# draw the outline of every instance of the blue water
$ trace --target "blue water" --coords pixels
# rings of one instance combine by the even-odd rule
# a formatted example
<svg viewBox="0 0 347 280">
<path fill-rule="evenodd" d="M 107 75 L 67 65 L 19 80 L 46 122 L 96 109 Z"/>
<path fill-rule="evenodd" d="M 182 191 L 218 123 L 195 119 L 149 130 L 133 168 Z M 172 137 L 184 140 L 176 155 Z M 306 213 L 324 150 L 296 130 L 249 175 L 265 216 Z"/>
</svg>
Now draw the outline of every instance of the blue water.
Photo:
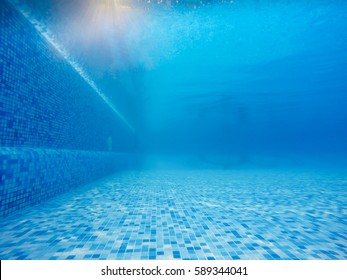
<svg viewBox="0 0 347 280">
<path fill-rule="evenodd" d="M 347 1 L 177 1 L 55 1 L 7 0 L 14 16 L 3 18 L 1 24 L 6 44 L 1 55 L 5 75 L 1 81 L 0 112 L 1 118 L 0 179 L 1 214 L 6 213 L 0 220 L 0 259 L 347 259 L 347 26 Z M 21 39 L 41 66 L 33 70 L 27 53 L 22 54 Z M 12 30 L 7 26 L 20 21 L 31 30 L 30 36 L 17 27 Z M 17 117 L 17 111 L 26 104 L 34 113 Z M 45 59 L 57 70 L 40 72 Z M 23 87 L 11 78 L 24 76 Z M 35 100 L 27 104 L 22 96 L 35 96 Z M 35 127 L 41 123 L 39 134 L 33 129 L 26 133 L 28 127 Z M 48 82 L 35 83 L 47 75 Z M 10 44 L 16 52 L 5 52 Z M 32 160 L 32 147 L 37 152 Z M 19 37 L 9 36 L 16 31 Z M 71 168 L 75 161 L 79 168 Z M 21 97 L 14 102 L 10 97 Z"/>
</svg>

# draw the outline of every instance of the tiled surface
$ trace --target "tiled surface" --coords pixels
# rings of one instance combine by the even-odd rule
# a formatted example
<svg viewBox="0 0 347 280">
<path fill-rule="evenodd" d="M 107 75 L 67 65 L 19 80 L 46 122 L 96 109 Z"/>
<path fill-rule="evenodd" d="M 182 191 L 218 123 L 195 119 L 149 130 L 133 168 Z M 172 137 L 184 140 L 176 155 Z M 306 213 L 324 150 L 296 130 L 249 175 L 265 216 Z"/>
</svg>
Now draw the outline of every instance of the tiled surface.
<svg viewBox="0 0 347 280">
<path fill-rule="evenodd" d="M 120 173 L 69 192 L 28 210 L 0 220 L 1 235 L 0 246 L 0 259 L 6 259 L 347 259 L 347 175 L 317 172 L 273 171 L 247 170 L 241 171 L 223 171 L 201 170 L 202 171 L 132 172 Z"/>
<path fill-rule="evenodd" d="M 0 143 L 0 216 L 4 216 L 14 211 L 45 200 L 70 188 L 90 181 L 115 171 L 115 165 L 122 165 L 124 161 L 115 162 L 120 158 L 104 151 L 127 152 L 133 150 L 135 137 L 110 108 L 105 103 L 95 91 L 71 66 L 38 32 L 27 20 L 5 1 L 0 1 Z"/>
<path fill-rule="evenodd" d="M 43 38 L 29 22 L 5 1 L 0 1 L 0 36 L 1 40 L 0 55 L 0 146 L 13 147 L 41 147 L 55 149 L 108 150 L 108 140 L 110 136 L 113 140 L 113 147 L 115 151 L 125 151 L 132 147 L 134 136 L 118 117 L 105 103 L 91 87 L 82 79 L 65 59 L 49 44 Z"/>
<path fill-rule="evenodd" d="M 135 162 L 135 157 L 130 154 L 126 154 L 108 152 L 68 150 L 37 149 L 29 148 L 0 148 L 0 217 L 5 216 L 17 210 L 36 204 L 61 193 L 73 187 L 79 186 L 86 183 L 116 171 L 127 167 Z"/>
</svg>

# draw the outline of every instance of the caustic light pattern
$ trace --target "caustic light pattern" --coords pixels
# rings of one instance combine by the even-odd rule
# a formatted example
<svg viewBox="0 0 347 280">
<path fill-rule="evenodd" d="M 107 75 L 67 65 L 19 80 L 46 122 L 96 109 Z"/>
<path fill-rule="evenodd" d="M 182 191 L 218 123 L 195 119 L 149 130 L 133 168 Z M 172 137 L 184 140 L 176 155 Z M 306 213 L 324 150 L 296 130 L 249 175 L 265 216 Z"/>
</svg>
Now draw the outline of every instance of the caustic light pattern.
<svg viewBox="0 0 347 280">
<path fill-rule="evenodd" d="M 347 203 L 346 176 L 298 171 L 259 171 L 192 171 L 170 172 L 126 172 L 109 177 L 74 190 L 0 221 L 1 234 L 0 255 L 2 259 L 189 259 L 347 259 L 347 233 L 346 229 Z"/>
</svg>

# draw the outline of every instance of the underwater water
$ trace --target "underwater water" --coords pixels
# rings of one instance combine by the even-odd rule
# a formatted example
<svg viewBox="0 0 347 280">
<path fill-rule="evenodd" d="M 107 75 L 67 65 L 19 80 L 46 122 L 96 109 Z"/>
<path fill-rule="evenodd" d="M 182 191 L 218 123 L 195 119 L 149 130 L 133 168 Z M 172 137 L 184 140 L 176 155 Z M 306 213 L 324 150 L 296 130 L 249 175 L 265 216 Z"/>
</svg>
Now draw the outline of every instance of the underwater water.
<svg viewBox="0 0 347 280">
<path fill-rule="evenodd" d="M 90 0 L 58 1 L 5 0 L 0 5 L 1 65 L 0 120 L 0 259 L 347 259 L 347 32 L 347 3 L 343 1 L 193 1 Z"/>
</svg>

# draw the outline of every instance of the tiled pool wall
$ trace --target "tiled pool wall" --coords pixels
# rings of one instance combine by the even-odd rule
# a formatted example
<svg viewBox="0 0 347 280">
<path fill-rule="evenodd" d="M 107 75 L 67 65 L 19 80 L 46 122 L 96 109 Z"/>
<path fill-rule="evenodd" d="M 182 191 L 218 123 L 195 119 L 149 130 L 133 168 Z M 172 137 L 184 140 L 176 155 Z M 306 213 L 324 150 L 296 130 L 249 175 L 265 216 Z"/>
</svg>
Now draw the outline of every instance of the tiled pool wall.
<svg viewBox="0 0 347 280">
<path fill-rule="evenodd" d="M 38 203 L 70 188 L 108 174 L 131 163 L 134 158 L 129 155 L 135 144 L 135 136 L 97 94 L 71 66 L 38 32 L 28 21 L 5 1 L 0 1 L 0 155 L 0 216 L 6 215 L 18 209 Z"/>
<path fill-rule="evenodd" d="M 118 169 L 124 168 L 131 163 L 129 154 L 112 153 L 108 152 L 84 151 L 60 150 L 25 148 L 2 148 L 0 151 L 0 172 L 2 175 L 0 189 L 1 202 L 0 207 L 0 212 L 2 216 L 28 206 L 36 204 L 63 192 L 72 187 L 83 184 L 92 180 L 106 175 Z"/>
</svg>

